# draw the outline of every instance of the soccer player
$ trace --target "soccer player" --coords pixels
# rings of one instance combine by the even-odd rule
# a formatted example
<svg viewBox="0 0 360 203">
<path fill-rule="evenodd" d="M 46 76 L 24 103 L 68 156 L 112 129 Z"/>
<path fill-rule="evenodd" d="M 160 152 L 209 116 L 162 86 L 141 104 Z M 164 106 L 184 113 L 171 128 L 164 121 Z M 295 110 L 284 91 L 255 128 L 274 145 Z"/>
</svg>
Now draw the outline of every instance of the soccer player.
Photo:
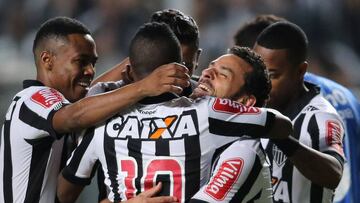
<svg viewBox="0 0 360 203">
<path fill-rule="evenodd" d="M 66 159 L 63 155 L 64 147 L 63 143 L 67 133 L 73 132 L 88 127 L 105 120 L 115 114 L 118 110 L 138 101 L 147 96 L 152 96 L 168 92 L 180 93 L 182 88 L 188 86 L 188 77 L 186 73 L 186 68 L 175 64 L 159 69 L 147 78 L 143 80 L 113 92 L 83 99 L 94 76 L 94 68 L 97 58 L 96 46 L 89 30 L 81 23 L 73 19 L 65 17 L 57 17 L 49 20 L 42 25 L 38 31 L 34 40 L 33 51 L 37 73 L 36 80 L 24 80 L 24 89 L 15 95 L 6 115 L 1 137 L 0 156 L 0 202 L 40 202 L 47 203 L 55 201 L 56 183 L 62 160 Z"/>
<path fill-rule="evenodd" d="M 150 22 L 166 23 L 174 33 L 181 44 L 182 62 L 189 70 L 189 75 L 192 76 L 193 72 L 198 66 L 198 60 L 202 50 L 199 47 L 199 30 L 197 24 L 191 16 L 185 14 L 178 10 L 172 9 L 165 9 L 153 13 L 150 19 Z M 124 80 L 127 84 L 133 79 L 127 78 L 124 72 L 129 61 L 127 58 L 103 74 L 92 82 L 93 87 L 89 91 L 88 95 L 94 95 L 116 89 L 124 85 Z M 102 170 L 98 170 L 97 175 L 99 194 L 99 201 L 107 197 L 106 185 L 103 184 L 104 180 L 104 175 L 102 174 Z M 197 83 L 197 79 L 194 75 L 190 82 L 190 86 L 184 88 L 180 95 L 189 97 Z"/>
<path fill-rule="evenodd" d="M 359 189 L 360 180 L 359 176 L 351 174 L 357 174 L 359 170 L 360 154 L 360 146 L 358 146 L 359 141 L 358 136 L 360 132 L 360 107 L 359 102 L 353 94 L 346 88 L 335 82 L 317 75 L 307 72 L 304 77 L 304 81 L 308 81 L 320 86 L 320 92 L 335 108 L 344 122 L 345 128 L 344 150 L 347 161 L 344 166 L 343 178 L 339 185 L 336 189 L 335 193 L 334 202 L 340 202 L 347 203 L 360 201 L 360 197 L 358 193 Z M 253 20 L 247 23 L 240 28 L 239 29 L 234 36 L 234 41 L 235 45 L 242 46 L 253 47 L 256 41 L 257 36 L 267 27 L 275 22 L 286 21 L 286 19 L 272 15 L 259 15 Z M 351 173 L 350 175 L 349 166 L 351 167 Z M 351 177 L 351 182 L 349 179 L 349 174 Z"/>
<path fill-rule="evenodd" d="M 209 182 L 200 189 L 190 202 L 247 202 L 251 201 L 264 202 L 272 202 L 272 190 L 270 180 L 271 175 L 267 158 L 259 139 L 245 137 L 240 139 L 223 149 L 219 149 L 220 154 L 215 163 L 214 170 Z M 210 63 L 209 67 L 202 72 L 199 83 L 192 96 L 198 97 L 204 95 L 217 96 L 234 100 L 249 106 L 263 107 L 268 99 L 271 87 L 271 83 L 265 66 L 260 56 L 255 53 L 248 48 L 242 47 L 234 47 L 229 50 L 229 53 L 218 58 Z"/>
<path fill-rule="evenodd" d="M 304 77 L 307 67 L 306 57 L 307 49 L 307 39 L 305 33 L 295 24 L 288 22 L 279 22 L 271 25 L 262 32 L 257 39 L 254 50 L 262 56 L 269 71 L 272 85 L 268 106 L 276 109 L 288 116 L 294 125 L 294 131 L 290 137 L 284 140 L 271 140 L 268 144 L 266 150 L 272 162 L 272 178 L 275 202 L 332 202 L 335 189 L 342 176 L 344 157 L 342 142 L 344 134 L 343 124 L 335 109 L 320 94 L 319 88 L 312 84 L 304 81 Z"/>
<path fill-rule="evenodd" d="M 285 138 L 292 130 L 292 126 L 287 118 L 275 111 L 253 107 L 247 107 L 227 99 L 207 97 L 193 101 L 185 97 L 176 98 L 174 94 L 164 94 L 157 97 L 147 97 L 139 103 L 115 116 L 96 128 L 87 130 L 80 144 L 74 152 L 66 167 L 59 178 L 58 193 L 60 200 L 64 202 L 74 202 L 84 185 L 89 183 L 92 171 L 97 161 L 101 162 L 105 175 L 105 180 L 109 193 L 109 200 L 116 202 L 129 199 L 142 191 L 152 187 L 159 181 L 163 183 L 163 191 L 159 194 L 167 194 L 176 196 L 181 203 L 189 200 L 207 180 L 210 170 L 210 160 L 216 148 L 237 139 L 235 136 L 247 135 L 252 136 L 265 135 L 275 138 Z M 165 24 L 151 23 L 141 27 L 131 42 L 129 59 L 131 64 L 130 77 L 136 81 L 147 75 L 160 65 L 172 62 L 178 62 L 182 61 L 180 45 L 175 35 Z"/>
</svg>

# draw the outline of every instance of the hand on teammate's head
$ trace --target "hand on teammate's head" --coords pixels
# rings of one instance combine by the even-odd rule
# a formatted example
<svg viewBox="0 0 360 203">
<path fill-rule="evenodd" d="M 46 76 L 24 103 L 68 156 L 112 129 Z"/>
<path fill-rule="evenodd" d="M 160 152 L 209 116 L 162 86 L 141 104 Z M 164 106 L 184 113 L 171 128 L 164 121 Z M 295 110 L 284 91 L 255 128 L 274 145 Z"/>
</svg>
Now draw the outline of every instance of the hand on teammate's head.
<svg viewBox="0 0 360 203">
<path fill-rule="evenodd" d="M 167 92 L 171 92 L 177 94 L 181 94 L 182 90 L 190 85 L 189 81 L 190 77 L 188 73 L 188 69 L 183 65 L 178 63 L 172 63 L 166 64 L 161 66 L 153 71 L 150 75 L 139 81 L 141 83 L 140 87 L 145 91 L 147 96 L 156 96 Z"/>
</svg>

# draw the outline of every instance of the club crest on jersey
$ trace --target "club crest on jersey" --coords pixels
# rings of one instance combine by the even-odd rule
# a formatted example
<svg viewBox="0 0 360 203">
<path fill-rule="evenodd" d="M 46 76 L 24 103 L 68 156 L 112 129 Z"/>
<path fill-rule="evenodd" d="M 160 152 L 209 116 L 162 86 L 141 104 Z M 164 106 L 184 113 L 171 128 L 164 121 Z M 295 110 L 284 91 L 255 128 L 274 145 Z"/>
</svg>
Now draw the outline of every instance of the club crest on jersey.
<svg viewBox="0 0 360 203">
<path fill-rule="evenodd" d="M 225 200 L 224 199 L 235 183 L 239 177 L 242 171 L 244 163 L 244 160 L 240 158 L 232 158 L 234 159 L 229 159 L 222 162 L 220 167 L 216 174 L 215 175 L 210 181 L 208 185 L 205 189 L 205 193 L 206 193 L 211 197 L 217 201 Z"/>
<path fill-rule="evenodd" d="M 216 98 L 216 99 L 213 105 L 213 110 L 219 112 L 225 113 L 240 114 L 259 114 L 260 112 L 260 110 L 259 109 L 255 107 L 245 106 L 235 101 L 234 101 L 227 99 L 220 98 Z"/>
<path fill-rule="evenodd" d="M 272 156 L 273 154 L 273 160 L 278 166 L 279 167 L 280 167 L 286 162 L 287 158 L 285 154 L 275 145 L 273 145 Z"/>
<path fill-rule="evenodd" d="M 48 108 L 55 104 L 64 100 L 63 96 L 57 91 L 53 89 L 42 89 L 31 96 L 31 100 L 40 105 L 44 107 L 44 108 Z"/>
<path fill-rule="evenodd" d="M 127 116 L 126 118 L 120 115 L 107 122 L 105 128 L 105 134 L 110 137 L 114 138 L 123 139 L 131 138 L 136 139 L 147 139 L 151 140 L 162 139 L 172 139 L 181 138 L 184 136 L 192 136 L 199 135 L 199 131 L 197 121 L 196 110 L 184 111 L 182 115 L 171 115 L 164 118 L 154 117 L 148 117 L 141 119 L 135 116 Z"/>
</svg>

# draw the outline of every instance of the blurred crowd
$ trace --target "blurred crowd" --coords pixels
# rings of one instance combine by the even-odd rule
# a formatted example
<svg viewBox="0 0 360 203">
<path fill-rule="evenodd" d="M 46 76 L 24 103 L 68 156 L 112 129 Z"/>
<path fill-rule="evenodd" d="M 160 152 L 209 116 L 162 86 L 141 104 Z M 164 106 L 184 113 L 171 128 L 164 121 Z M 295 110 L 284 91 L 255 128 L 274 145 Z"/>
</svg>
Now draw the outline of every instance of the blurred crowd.
<svg viewBox="0 0 360 203">
<path fill-rule="evenodd" d="M 28 78 L 33 78 L 35 74 L 35 67 L 33 63 L 32 44 L 36 30 L 42 22 L 51 17 L 60 15 L 74 17 L 88 26 L 94 34 L 100 58 L 96 67 L 98 75 L 126 57 L 129 42 L 139 25 L 149 20 L 152 12 L 166 8 L 176 8 L 194 17 L 200 27 L 200 46 L 203 50 L 200 60 L 200 69 L 205 68 L 210 61 L 226 51 L 233 43 L 232 37 L 238 28 L 257 14 L 274 14 L 285 18 L 297 24 L 303 28 L 309 37 L 310 53 L 309 52 L 310 71 L 330 78 L 352 89 L 358 94 L 360 86 L 360 76 L 359 72 L 360 64 L 360 1 L 356 0 L 221 0 L 184 0 L 180 1 L 170 0 L 154 0 L 150 1 L 132 0 L 73 0 L 69 1 L 59 0 L 0 0 L 0 59 L 1 63 L 0 76 L 1 116 L 5 113 L 5 109 L 8 105 L 13 94 L 20 89 L 22 80 Z"/>
</svg>

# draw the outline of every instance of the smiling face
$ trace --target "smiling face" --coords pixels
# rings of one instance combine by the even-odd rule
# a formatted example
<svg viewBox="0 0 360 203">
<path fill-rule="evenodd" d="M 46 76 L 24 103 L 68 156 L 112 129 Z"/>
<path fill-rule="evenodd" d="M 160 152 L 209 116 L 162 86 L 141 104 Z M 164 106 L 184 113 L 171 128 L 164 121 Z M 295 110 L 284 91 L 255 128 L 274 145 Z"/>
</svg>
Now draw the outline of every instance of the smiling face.
<svg viewBox="0 0 360 203">
<path fill-rule="evenodd" d="M 71 34 L 67 36 L 67 40 L 57 40 L 52 50 L 54 50 L 50 57 L 51 63 L 48 75 L 50 83 L 50 86 L 58 90 L 71 102 L 77 101 L 85 96 L 95 73 L 94 67 L 98 56 L 96 50 L 95 42 L 89 34 Z"/>
<path fill-rule="evenodd" d="M 244 86 L 245 82 L 244 78 L 245 74 L 252 70 L 251 66 L 245 61 L 239 57 L 235 55 L 231 54 L 227 54 L 222 56 L 211 62 L 207 69 L 203 70 L 202 74 L 200 78 L 198 87 L 194 89 L 194 94 L 198 96 L 207 95 L 219 97 L 224 98 L 238 99 L 239 95 L 240 90 Z"/>
</svg>

